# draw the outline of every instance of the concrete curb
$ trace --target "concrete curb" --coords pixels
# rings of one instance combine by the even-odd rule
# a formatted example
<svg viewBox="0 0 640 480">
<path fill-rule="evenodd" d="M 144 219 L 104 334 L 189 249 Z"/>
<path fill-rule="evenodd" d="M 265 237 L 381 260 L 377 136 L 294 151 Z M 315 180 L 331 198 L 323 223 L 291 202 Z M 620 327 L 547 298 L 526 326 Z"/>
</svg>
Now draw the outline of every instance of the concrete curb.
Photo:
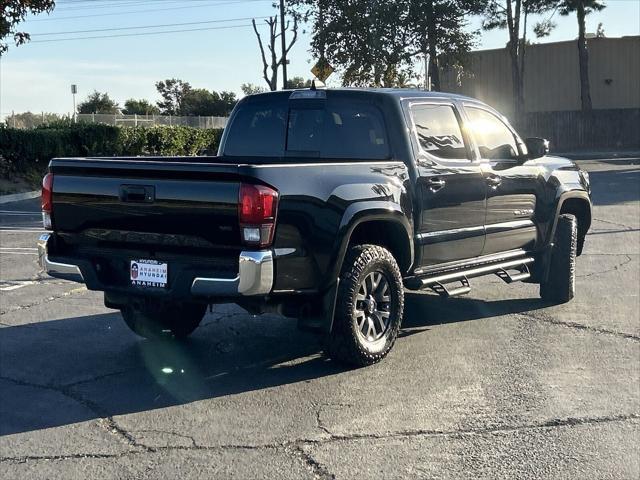
<svg viewBox="0 0 640 480">
<path fill-rule="evenodd" d="M 23 200 L 37 198 L 42 194 L 38 189 L 34 191 L 14 194 L 4 195 L 0 195 L 0 204 L 4 204 Z"/>
<path fill-rule="evenodd" d="M 640 157 L 640 151 L 614 151 L 612 152 L 562 152 L 552 153 L 550 154 L 575 160 L 605 160 L 632 159 Z"/>
</svg>

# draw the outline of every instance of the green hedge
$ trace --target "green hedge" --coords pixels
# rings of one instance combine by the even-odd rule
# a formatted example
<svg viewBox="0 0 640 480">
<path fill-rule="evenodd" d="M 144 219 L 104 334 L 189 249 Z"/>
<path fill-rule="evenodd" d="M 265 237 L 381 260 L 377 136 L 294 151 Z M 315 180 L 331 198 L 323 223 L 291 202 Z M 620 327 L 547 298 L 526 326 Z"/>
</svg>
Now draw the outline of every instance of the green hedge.
<svg viewBox="0 0 640 480">
<path fill-rule="evenodd" d="M 83 156 L 125 156 L 154 155 L 167 156 L 196 155 L 204 151 L 215 154 L 222 133 L 222 129 L 198 129 L 184 126 L 120 127 L 98 124 L 66 124 L 61 122 L 56 124 L 30 130 L 16 129 L 0 126 L 0 174 L 4 177 L 15 175 L 40 173 L 44 172 L 50 159 L 56 157 Z"/>
</svg>

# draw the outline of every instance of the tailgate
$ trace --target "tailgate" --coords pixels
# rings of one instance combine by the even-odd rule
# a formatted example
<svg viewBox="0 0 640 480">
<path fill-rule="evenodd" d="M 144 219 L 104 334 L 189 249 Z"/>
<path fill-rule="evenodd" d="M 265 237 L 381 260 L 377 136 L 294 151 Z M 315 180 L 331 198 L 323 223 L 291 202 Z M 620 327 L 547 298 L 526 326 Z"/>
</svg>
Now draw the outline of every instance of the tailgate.
<svg viewBox="0 0 640 480">
<path fill-rule="evenodd" d="M 159 250 L 189 247 L 196 248 L 240 248 L 240 240 L 238 220 L 239 166 L 235 164 L 215 163 L 216 157 L 196 158 L 134 158 L 107 159 L 53 159 L 49 167 L 54 176 L 53 189 L 53 224 L 56 232 L 76 243 L 116 247 L 136 246 Z"/>
</svg>

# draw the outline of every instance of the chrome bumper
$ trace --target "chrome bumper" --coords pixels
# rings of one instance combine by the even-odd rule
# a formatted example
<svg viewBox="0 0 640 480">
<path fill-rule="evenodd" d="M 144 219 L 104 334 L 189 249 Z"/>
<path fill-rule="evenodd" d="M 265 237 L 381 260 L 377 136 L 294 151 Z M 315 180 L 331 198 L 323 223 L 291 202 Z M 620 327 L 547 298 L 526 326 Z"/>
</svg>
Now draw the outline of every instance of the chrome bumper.
<svg viewBox="0 0 640 480">
<path fill-rule="evenodd" d="M 196 277 L 191 284 L 190 291 L 192 295 L 208 297 L 241 295 L 245 296 L 256 295 L 267 295 L 273 287 L 274 278 L 273 255 L 271 250 L 262 251 L 244 251 L 239 254 L 239 274 L 234 278 L 218 278 Z M 51 261 L 48 254 L 50 234 L 42 234 L 37 242 L 40 267 L 48 274 L 53 277 L 84 283 L 84 279 L 81 270 L 77 265 L 60 263 Z"/>
<path fill-rule="evenodd" d="M 51 235 L 49 234 L 41 234 L 37 242 L 39 261 L 40 267 L 48 274 L 53 277 L 59 278 L 76 282 L 84 283 L 84 279 L 80 270 L 77 265 L 54 262 L 49 260 L 48 251 L 48 245 Z"/>
<path fill-rule="evenodd" d="M 271 250 L 248 252 L 244 251 L 240 253 L 239 262 L 239 272 L 237 277 L 233 279 L 196 277 L 191 285 L 191 294 L 201 296 L 218 296 L 239 294 L 247 296 L 252 295 L 265 295 L 269 293 L 273 286 L 274 269 L 273 268 L 273 256 Z"/>
</svg>

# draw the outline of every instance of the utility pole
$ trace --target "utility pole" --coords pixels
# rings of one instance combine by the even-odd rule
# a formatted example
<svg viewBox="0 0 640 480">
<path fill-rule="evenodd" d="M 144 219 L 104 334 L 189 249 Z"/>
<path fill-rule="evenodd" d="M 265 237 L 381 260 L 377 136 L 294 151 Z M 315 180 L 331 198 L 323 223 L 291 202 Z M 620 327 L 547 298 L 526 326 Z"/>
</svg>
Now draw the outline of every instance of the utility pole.
<svg viewBox="0 0 640 480">
<path fill-rule="evenodd" d="M 287 89 L 287 65 L 286 50 L 285 27 L 285 9 L 284 0 L 280 0 L 280 14 L 281 32 L 282 60 L 283 82 L 283 89 Z"/>
<path fill-rule="evenodd" d="M 320 59 L 324 60 L 325 56 L 325 50 L 324 27 L 324 9 L 322 0 L 319 0 L 319 20 L 318 18 L 319 25 L 319 29 L 321 36 L 320 55 Z"/>
</svg>

